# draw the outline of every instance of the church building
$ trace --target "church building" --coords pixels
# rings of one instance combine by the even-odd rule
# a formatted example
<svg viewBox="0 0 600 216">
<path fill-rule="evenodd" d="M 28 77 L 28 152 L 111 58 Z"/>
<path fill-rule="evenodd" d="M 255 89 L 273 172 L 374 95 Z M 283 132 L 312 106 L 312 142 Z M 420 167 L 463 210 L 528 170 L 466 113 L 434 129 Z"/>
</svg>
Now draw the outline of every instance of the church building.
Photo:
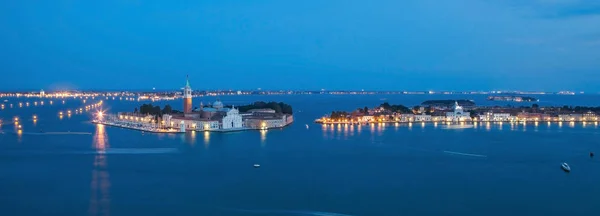
<svg viewBox="0 0 600 216">
<path fill-rule="evenodd" d="M 453 112 L 447 112 L 446 115 L 446 120 L 449 121 L 455 122 L 460 121 L 471 121 L 470 112 L 464 112 L 464 111 L 463 107 L 458 104 L 458 102 L 455 102 L 455 104 L 453 108 Z"/>
</svg>

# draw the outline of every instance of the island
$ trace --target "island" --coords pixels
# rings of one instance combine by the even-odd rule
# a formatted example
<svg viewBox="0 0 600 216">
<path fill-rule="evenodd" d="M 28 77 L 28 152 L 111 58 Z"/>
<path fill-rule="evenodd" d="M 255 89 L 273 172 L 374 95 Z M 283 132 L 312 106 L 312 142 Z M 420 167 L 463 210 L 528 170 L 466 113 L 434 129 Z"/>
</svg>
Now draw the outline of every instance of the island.
<svg viewBox="0 0 600 216">
<path fill-rule="evenodd" d="M 504 101 L 521 102 L 535 102 L 540 101 L 537 99 L 532 97 L 526 96 L 511 96 L 505 95 L 507 96 L 490 96 L 486 99 L 493 101 Z"/>
<path fill-rule="evenodd" d="M 189 131 L 209 131 L 224 132 L 250 130 L 266 130 L 270 128 L 281 128 L 293 123 L 293 110 L 291 105 L 280 102 L 266 102 L 260 101 L 236 107 L 233 105 L 226 105 L 218 99 L 214 102 L 206 105 L 202 102 L 196 107 L 193 106 L 191 88 L 188 80 L 183 90 L 183 111 L 173 110 L 170 105 L 166 105 L 162 108 L 151 104 L 143 104 L 139 108 L 135 108 L 133 112 L 120 112 L 116 114 L 109 114 L 99 113 L 93 121 L 96 123 L 122 127 L 152 132 L 169 133 L 179 133 Z"/>
<path fill-rule="evenodd" d="M 329 115 L 315 120 L 316 123 L 323 124 L 361 124 L 384 123 L 399 123 L 426 122 L 456 124 L 475 124 L 479 122 L 591 122 L 597 125 L 599 120 L 600 107 L 570 106 L 556 106 L 540 107 L 537 103 L 530 106 L 521 106 L 517 107 L 509 105 L 503 107 L 499 106 L 476 106 L 470 101 L 461 101 L 465 104 L 474 106 L 462 106 L 456 99 L 453 106 L 447 107 L 447 100 L 433 100 L 420 103 L 427 106 L 415 106 L 411 108 L 403 105 L 392 105 L 387 102 L 375 107 L 358 108 L 352 111 L 334 111 Z"/>
<path fill-rule="evenodd" d="M 421 103 L 421 106 L 428 106 L 436 108 L 442 108 L 447 109 L 452 107 L 457 103 L 461 106 L 468 108 L 474 107 L 475 103 L 471 100 L 459 99 L 461 100 L 428 100 Z"/>
</svg>

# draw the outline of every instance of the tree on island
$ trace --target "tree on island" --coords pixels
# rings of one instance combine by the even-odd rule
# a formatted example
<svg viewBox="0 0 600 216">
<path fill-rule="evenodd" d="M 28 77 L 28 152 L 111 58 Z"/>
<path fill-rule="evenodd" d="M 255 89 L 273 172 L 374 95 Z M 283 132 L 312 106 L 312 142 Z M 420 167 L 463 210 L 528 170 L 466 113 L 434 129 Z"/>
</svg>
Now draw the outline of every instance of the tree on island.
<svg viewBox="0 0 600 216">
<path fill-rule="evenodd" d="M 412 113 L 412 110 L 409 108 L 403 105 L 390 105 L 390 104 L 386 102 L 379 106 L 385 109 L 384 110 L 394 113 L 401 113 L 405 114 L 408 113 Z"/>
<path fill-rule="evenodd" d="M 271 102 L 267 103 L 262 101 L 257 101 L 259 102 L 255 102 L 252 104 L 240 106 L 236 107 L 238 108 L 240 112 L 246 112 L 252 109 L 264 109 L 266 108 L 275 110 L 276 113 L 291 114 L 293 114 L 293 110 L 291 106 L 282 102 L 276 103 L 278 102 Z"/>
<path fill-rule="evenodd" d="M 162 114 L 171 114 L 172 112 L 173 111 L 171 106 L 167 104 L 168 105 L 165 105 L 162 111 Z"/>
<path fill-rule="evenodd" d="M 391 110 L 391 106 L 388 102 L 385 102 L 379 106 L 385 110 Z"/>
<path fill-rule="evenodd" d="M 163 109 L 160 108 L 160 106 L 154 106 L 151 104 L 142 104 L 139 109 L 139 111 L 138 112 L 138 108 L 134 108 L 136 113 L 140 113 L 146 115 L 152 115 L 158 117 L 162 117 L 163 114 L 182 113 L 179 111 L 171 109 L 173 108 L 169 105 L 165 105 Z"/>
<path fill-rule="evenodd" d="M 331 115 L 330 113 L 330 118 L 336 120 L 341 120 L 346 119 L 349 114 L 347 112 L 343 111 L 332 111 Z"/>
<path fill-rule="evenodd" d="M 472 119 L 475 118 L 479 117 L 479 113 L 475 111 L 471 111 L 473 112 L 470 112 L 470 116 Z"/>
</svg>

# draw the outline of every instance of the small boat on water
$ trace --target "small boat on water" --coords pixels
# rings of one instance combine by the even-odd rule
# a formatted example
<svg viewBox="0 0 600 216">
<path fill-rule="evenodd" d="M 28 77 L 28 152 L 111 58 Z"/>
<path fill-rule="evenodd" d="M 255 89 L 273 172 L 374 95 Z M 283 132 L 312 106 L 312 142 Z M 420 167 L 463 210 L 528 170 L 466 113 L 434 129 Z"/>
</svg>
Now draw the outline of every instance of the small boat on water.
<svg viewBox="0 0 600 216">
<path fill-rule="evenodd" d="M 594 152 L 590 152 L 590 157 L 594 157 Z"/>
<path fill-rule="evenodd" d="M 8 102 L 8 100 L 4 100 L 4 102 Z"/>
<path fill-rule="evenodd" d="M 566 172 L 570 172 L 571 170 L 570 166 L 566 163 L 562 163 L 561 166 L 562 169 Z"/>
<path fill-rule="evenodd" d="M 260 164 L 254 164 L 254 168 L 259 168 L 260 166 Z"/>
</svg>

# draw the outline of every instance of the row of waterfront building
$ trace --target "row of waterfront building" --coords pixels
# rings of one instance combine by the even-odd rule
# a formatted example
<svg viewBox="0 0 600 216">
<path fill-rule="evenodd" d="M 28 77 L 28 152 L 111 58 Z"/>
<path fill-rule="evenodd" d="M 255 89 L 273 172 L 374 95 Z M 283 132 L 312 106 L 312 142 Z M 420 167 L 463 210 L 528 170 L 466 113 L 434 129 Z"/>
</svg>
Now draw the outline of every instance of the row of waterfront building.
<svg viewBox="0 0 600 216">
<path fill-rule="evenodd" d="M 210 112 L 196 112 L 191 115 L 179 114 L 164 114 L 161 119 L 151 115 L 144 115 L 137 113 L 120 112 L 115 115 L 108 115 L 104 116 L 103 122 L 118 126 L 141 129 L 146 131 L 163 132 L 207 131 L 221 131 L 219 132 L 246 130 L 259 129 L 279 128 L 287 126 L 293 122 L 293 116 L 285 114 L 277 114 L 274 110 L 270 109 L 249 110 L 249 112 L 241 113 L 235 108 L 226 108 L 222 111 L 216 111 L 209 114 L 209 117 L 201 117 Z"/>
<path fill-rule="evenodd" d="M 542 121 L 572 121 L 595 122 L 599 121 L 599 117 L 595 112 L 559 114 L 553 115 L 545 113 L 539 113 L 519 112 L 514 115 L 507 112 L 496 112 L 490 111 L 479 114 L 473 114 L 470 112 L 466 112 L 463 107 L 455 103 L 455 104 L 450 112 L 446 112 L 445 115 L 428 115 L 423 112 L 420 114 L 395 114 L 365 115 L 339 119 L 335 119 L 324 117 L 315 121 L 318 123 L 361 123 L 384 122 L 474 122 L 478 121 L 489 122 Z M 371 113 L 377 113 L 377 111 Z"/>
<path fill-rule="evenodd" d="M 220 132 L 260 129 L 279 128 L 287 126 L 293 122 L 293 115 L 289 114 L 279 113 L 272 109 L 252 109 L 245 112 L 241 112 L 235 106 L 227 107 L 219 100 L 207 106 L 201 103 L 198 109 L 193 109 L 192 91 L 188 80 L 183 90 L 183 113 L 176 113 L 164 114 L 161 116 L 145 115 L 138 113 L 132 113 L 122 112 L 115 115 L 107 115 L 98 123 L 105 123 L 112 125 L 155 132 L 174 132 L 197 131 L 222 131 Z"/>
</svg>

